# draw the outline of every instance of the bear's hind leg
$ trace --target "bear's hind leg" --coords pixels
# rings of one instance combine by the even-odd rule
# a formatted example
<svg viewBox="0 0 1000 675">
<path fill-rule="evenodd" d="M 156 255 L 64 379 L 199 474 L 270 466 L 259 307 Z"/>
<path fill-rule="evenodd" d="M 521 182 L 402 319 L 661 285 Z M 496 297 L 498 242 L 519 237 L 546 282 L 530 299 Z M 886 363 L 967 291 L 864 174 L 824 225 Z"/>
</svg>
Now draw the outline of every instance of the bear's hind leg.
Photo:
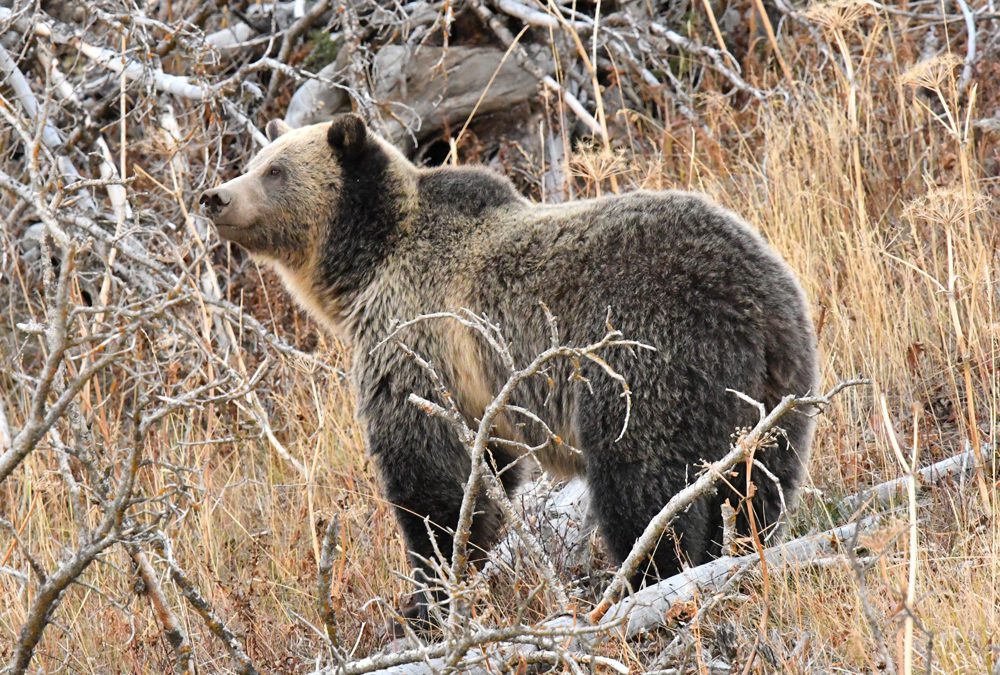
<svg viewBox="0 0 1000 675">
<path fill-rule="evenodd" d="M 649 462 L 613 462 L 603 463 L 588 457 L 588 484 L 591 496 L 591 506 L 598 521 L 601 533 L 613 557 L 620 563 L 628 556 L 650 521 L 660 510 L 685 484 L 682 480 L 670 480 L 667 474 Z M 705 499 L 699 499 L 675 520 L 661 537 L 652 552 L 640 565 L 637 571 L 629 580 L 634 590 L 678 573 L 683 566 L 700 564 L 708 558 L 710 543 L 707 536 L 714 525 L 708 503 Z"/>
<path fill-rule="evenodd" d="M 711 385 L 702 369 L 692 367 L 686 360 L 666 362 L 655 354 L 642 353 L 627 362 L 629 369 L 618 367 L 633 383 L 632 409 L 623 435 L 626 411 L 619 386 L 600 373 L 585 372 L 590 389 L 580 392 L 574 417 L 580 444 L 586 456 L 586 473 L 594 510 L 611 553 L 621 562 L 628 555 L 651 520 L 676 495 L 698 477 L 704 462 L 719 458 L 727 446 L 735 421 L 721 385 Z M 697 499 L 674 519 L 658 542 L 654 552 L 633 580 L 633 584 L 666 578 L 682 570 L 682 565 L 700 565 L 718 551 L 716 532 L 721 531 L 721 516 L 711 495 Z M 668 387 L 663 383 L 682 383 L 685 388 Z"/>
</svg>

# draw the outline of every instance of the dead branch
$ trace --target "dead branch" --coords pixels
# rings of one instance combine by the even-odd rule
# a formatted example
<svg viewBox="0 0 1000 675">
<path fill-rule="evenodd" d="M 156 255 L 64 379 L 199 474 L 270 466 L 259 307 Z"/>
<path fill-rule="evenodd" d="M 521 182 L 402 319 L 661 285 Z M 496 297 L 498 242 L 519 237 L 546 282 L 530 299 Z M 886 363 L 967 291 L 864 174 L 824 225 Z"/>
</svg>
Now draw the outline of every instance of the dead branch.
<svg viewBox="0 0 1000 675">
<path fill-rule="evenodd" d="M 82 39 L 71 27 L 63 25 L 41 12 L 37 12 L 30 18 L 18 17 L 14 19 L 14 26 L 23 32 L 31 32 L 38 36 L 49 39 L 55 44 L 72 46 L 85 56 L 101 66 L 130 80 L 141 80 L 147 78 L 147 69 L 137 62 L 130 60 L 123 60 L 120 54 L 112 50 L 90 44 Z M 168 74 L 159 69 L 153 69 L 148 75 L 156 89 L 184 98 L 202 100 L 208 98 L 214 93 L 212 89 L 199 84 L 187 77 Z M 12 17 L 11 10 L 0 8 L 0 21 L 6 21 Z"/>
<path fill-rule="evenodd" d="M 548 74 L 544 72 L 536 65 L 511 33 L 486 5 L 482 0 L 470 0 L 470 5 L 479 18 L 487 25 L 507 48 L 512 50 L 521 65 L 535 76 L 538 81 L 555 94 L 561 97 L 577 117 L 594 135 L 604 138 L 605 133 L 598 121 L 590 114 L 578 99 Z"/>
<path fill-rule="evenodd" d="M 624 620 L 623 628 L 625 636 L 629 638 L 654 629 L 662 625 L 668 609 L 676 603 L 692 599 L 696 593 L 709 593 L 719 590 L 734 572 L 745 566 L 756 566 L 762 558 L 755 552 L 738 558 L 724 557 L 693 568 L 641 590 L 613 605 L 599 618 L 599 624 Z M 789 564 L 795 564 L 838 551 L 843 542 L 849 539 L 857 528 L 867 529 L 879 522 L 874 516 L 855 523 L 845 525 L 820 533 L 812 534 L 765 549 L 764 557 L 770 569 L 777 570 Z"/>
<path fill-rule="evenodd" d="M 976 470 L 976 454 L 967 440 L 966 450 L 958 455 L 945 459 L 917 471 L 916 474 L 918 486 L 939 483 L 946 478 L 967 476 Z M 885 506 L 902 496 L 907 487 L 909 477 L 902 477 L 884 482 L 859 493 L 845 497 L 841 502 L 846 511 L 853 511 L 870 502 Z"/>
<path fill-rule="evenodd" d="M 567 616 L 543 623 L 533 629 L 534 636 L 571 635 L 578 640 L 570 649 L 574 659 L 579 652 L 590 653 L 598 642 L 617 632 L 629 639 L 664 625 L 670 607 L 677 603 L 692 600 L 695 596 L 719 592 L 735 578 L 742 577 L 762 560 L 757 552 L 739 557 L 724 557 L 688 570 L 641 590 L 609 608 L 596 625 L 578 624 Z M 857 531 L 873 528 L 879 522 L 875 516 L 857 522 L 783 543 L 764 550 L 764 555 L 768 565 L 775 571 L 813 560 L 819 556 L 838 553 Z M 415 649 L 397 654 L 380 655 L 348 664 L 346 673 L 431 673 L 443 663 L 441 654 L 448 652 L 452 645 L 442 644 Z M 490 644 L 490 649 L 473 650 L 470 657 L 482 662 L 483 670 L 474 670 L 468 660 L 465 672 L 489 672 L 489 668 L 527 656 L 523 651 L 523 642 L 511 639 L 521 631 L 527 634 L 532 629 L 519 627 L 505 630 L 482 630 L 467 638 L 469 651 L 474 646 Z"/>
<path fill-rule="evenodd" d="M 228 627 L 216 613 L 174 558 L 170 541 L 161 530 L 154 534 L 153 544 L 168 566 L 172 580 L 188 603 L 202 619 L 207 629 L 223 643 L 236 665 L 237 672 L 243 675 L 257 675 L 258 672 L 244 650 L 238 638 Z"/>
<path fill-rule="evenodd" d="M 183 675 L 195 673 L 192 645 L 180 622 L 170 607 L 155 572 L 146 555 L 136 544 L 131 543 L 126 546 L 140 576 L 146 596 L 148 597 L 154 613 L 163 630 L 168 643 L 174 651 L 176 672 Z"/>
<path fill-rule="evenodd" d="M 443 665 L 447 655 L 454 653 L 463 655 L 455 665 L 459 672 L 490 672 L 476 667 L 481 666 L 487 669 L 494 658 L 496 663 L 516 661 L 539 651 L 562 651 L 561 645 L 568 638 L 584 638 L 604 628 L 581 625 L 571 617 L 563 617 L 539 626 L 516 626 L 478 631 L 454 641 L 429 645 L 393 654 L 381 654 L 347 664 L 341 672 L 345 675 L 360 675 L 364 673 L 434 673 Z M 502 651 L 505 647 L 513 650 L 506 654 Z M 490 649 L 500 649 L 493 654 Z M 329 670 L 317 673 L 333 673 Z"/>
</svg>

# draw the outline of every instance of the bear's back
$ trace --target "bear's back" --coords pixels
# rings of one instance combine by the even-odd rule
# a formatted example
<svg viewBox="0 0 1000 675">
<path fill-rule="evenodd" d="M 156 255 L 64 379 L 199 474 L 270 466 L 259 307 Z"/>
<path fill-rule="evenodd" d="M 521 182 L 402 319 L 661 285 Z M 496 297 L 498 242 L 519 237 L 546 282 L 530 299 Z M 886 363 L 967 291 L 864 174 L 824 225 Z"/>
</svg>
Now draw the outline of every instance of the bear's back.
<svg viewBox="0 0 1000 675">
<path fill-rule="evenodd" d="M 606 308 L 609 304 L 688 303 L 715 298 L 723 302 L 754 298 L 765 304 L 798 289 L 796 280 L 786 265 L 757 232 L 734 214 L 694 193 L 676 191 L 638 192 L 554 205 L 521 204 L 501 209 L 477 223 L 471 223 L 461 249 L 468 259 L 470 277 L 537 302 L 567 296 L 572 298 L 571 312 L 591 303 Z"/>
</svg>

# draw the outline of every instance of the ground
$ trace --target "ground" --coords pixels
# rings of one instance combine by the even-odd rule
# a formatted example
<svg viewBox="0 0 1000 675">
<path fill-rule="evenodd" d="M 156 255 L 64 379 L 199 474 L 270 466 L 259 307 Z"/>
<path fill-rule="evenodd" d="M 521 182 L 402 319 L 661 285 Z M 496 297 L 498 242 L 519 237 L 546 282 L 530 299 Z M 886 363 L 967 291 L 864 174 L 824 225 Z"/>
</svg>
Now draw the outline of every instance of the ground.
<svg viewBox="0 0 1000 675">
<path fill-rule="evenodd" d="M 987 673 L 1000 659 L 1000 525 L 995 454 L 1000 425 L 1000 253 L 996 217 L 1000 194 L 1000 155 L 996 125 L 974 123 L 996 114 L 1000 101 L 996 63 L 982 62 L 969 89 L 959 90 L 960 63 L 945 59 L 914 69 L 923 48 L 885 17 L 862 24 L 824 23 L 822 50 L 807 38 L 782 42 L 794 79 L 785 96 L 762 102 L 707 97 L 697 102 L 701 125 L 670 116 L 666 123 L 635 117 L 610 150 L 580 144 L 569 161 L 578 197 L 614 189 L 671 188 L 702 190 L 757 226 L 799 275 L 810 300 L 819 334 L 823 388 L 860 374 L 873 384 L 848 390 L 820 417 L 808 479 L 791 534 L 826 529 L 853 516 L 840 508 L 840 498 L 904 473 L 888 439 L 895 432 L 906 458 L 924 465 L 977 445 L 992 462 L 977 480 L 952 481 L 924 490 L 918 507 L 918 548 L 909 550 L 906 509 L 892 509 L 862 542 L 873 559 L 862 586 L 843 558 L 779 571 L 760 570 L 702 614 L 678 607 L 678 626 L 689 632 L 662 666 L 707 673 L 715 660 L 754 672 L 870 672 L 885 669 L 863 605 L 868 602 L 897 670 L 904 664 L 902 622 L 908 611 L 916 619 L 915 669 L 938 673 Z M 385 605 L 395 606 L 407 592 L 403 545 L 363 448 L 344 371 L 350 354 L 301 315 L 271 275 L 208 236 L 214 267 L 230 299 L 316 360 L 282 355 L 257 390 L 279 442 L 306 468 L 304 475 L 279 456 L 242 407 L 233 402 L 178 411 L 152 430 L 144 443 L 147 458 L 194 468 L 181 514 L 167 528 L 178 562 L 245 643 L 247 652 L 263 672 L 301 672 L 321 650 L 314 596 L 320 541 L 331 517 L 341 525 L 331 593 L 341 646 L 360 657 L 387 645 Z M 127 553 L 111 548 L 65 596 L 35 656 L 38 670 L 166 672 L 172 655 L 144 595 L 137 594 Z M 0 509 L 38 560 L 51 568 L 75 537 L 73 512 L 54 452 L 35 451 L 0 489 Z M 125 419 L 127 394 L 105 379 L 81 392 L 81 408 L 97 441 L 114 444 Z M 0 332 L 14 335 L 16 322 L 40 316 L 27 263 L 8 263 L 4 303 L 13 308 L 0 322 Z M 4 659 L 24 620 L 29 597 L 15 576 L 0 574 L 0 656 Z M 195 640 L 195 654 L 203 672 L 226 671 L 232 664 L 185 603 L 172 593 L 168 599 Z M 651 668 L 677 634 L 675 627 L 635 642 L 615 641 L 603 649 L 638 672 Z M 496 591 L 477 610 L 507 622 L 532 580 L 495 580 Z M 531 196 L 539 198 L 542 159 L 509 151 L 507 168 Z M 782 79 L 763 46 L 744 62 L 744 78 L 763 87 Z M 149 182 L 137 186 L 155 196 L 148 208 L 176 209 L 196 192 L 193 177 L 183 175 L 180 200 Z M 28 392 L 9 373 L 0 375 L 11 426 L 17 429 Z M 177 477 L 160 465 L 139 474 L 146 494 L 166 490 Z M 0 568 L 28 569 L 17 545 L 0 530 Z M 911 556 L 918 556 L 914 604 L 904 605 Z M 842 42 L 851 52 L 850 70 L 830 53 Z M 14 359 L 29 372 L 36 368 L 29 348 Z M 235 143 L 227 151 L 243 162 L 250 150 Z M 244 345 L 248 359 L 258 362 L 262 350 Z M 459 157 L 468 163 L 477 159 L 473 144 Z M 15 243 L 8 237 L 2 244 L 16 260 Z M 182 378 L 183 363 L 163 378 Z M 147 158 L 167 151 L 151 143 Z"/>
</svg>

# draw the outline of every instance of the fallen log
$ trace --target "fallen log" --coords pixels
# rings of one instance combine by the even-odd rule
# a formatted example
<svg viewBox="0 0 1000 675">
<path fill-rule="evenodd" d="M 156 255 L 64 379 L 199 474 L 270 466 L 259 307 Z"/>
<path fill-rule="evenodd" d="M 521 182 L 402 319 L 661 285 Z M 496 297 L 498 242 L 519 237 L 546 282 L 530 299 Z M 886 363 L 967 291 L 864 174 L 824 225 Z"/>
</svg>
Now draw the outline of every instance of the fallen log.
<svg viewBox="0 0 1000 675">
<path fill-rule="evenodd" d="M 965 476 L 972 473 L 975 469 L 975 453 L 968 440 L 965 444 L 965 451 L 924 468 L 917 472 L 918 480 L 918 486 L 938 483 L 945 478 Z M 904 492 L 908 478 L 904 477 L 887 481 L 879 484 L 867 490 L 845 497 L 841 502 L 846 511 L 854 511 L 869 500 L 881 505 L 888 505 Z M 986 447 L 987 453 L 990 448 Z"/>
<path fill-rule="evenodd" d="M 414 142 L 430 137 L 448 125 L 462 125 L 474 111 L 480 115 L 509 109 L 535 96 L 538 85 L 536 79 L 513 59 L 507 58 L 502 50 L 490 47 L 385 45 L 375 55 L 373 61 L 374 98 L 388 105 L 393 114 L 384 121 L 387 139 L 408 151 L 414 150 Z M 316 78 L 305 83 L 294 94 L 287 109 L 285 119 L 291 126 L 297 127 L 328 120 L 332 114 L 351 110 L 351 99 L 345 85 L 332 84 L 346 65 L 338 60 L 321 70 Z"/>
<path fill-rule="evenodd" d="M 627 639 L 666 625 L 664 617 L 675 603 L 693 600 L 696 595 L 717 592 L 738 571 L 749 565 L 757 565 L 762 558 L 757 552 L 737 557 L 723 557 L 684 571 L 674 576 L 642 589 L 613 605 L 599 621 L 599 626 L 622 622 L 622 633 Z M 872 528 L 880 520 L 875 516 L 870 516 L 856 523 L 851 523 L 770 547 L 763 552 L 768 568 L 773 571 L 792 566 L 840 551 L 842 542 L 851 540 L 859 530 Z"/>
</svg>

